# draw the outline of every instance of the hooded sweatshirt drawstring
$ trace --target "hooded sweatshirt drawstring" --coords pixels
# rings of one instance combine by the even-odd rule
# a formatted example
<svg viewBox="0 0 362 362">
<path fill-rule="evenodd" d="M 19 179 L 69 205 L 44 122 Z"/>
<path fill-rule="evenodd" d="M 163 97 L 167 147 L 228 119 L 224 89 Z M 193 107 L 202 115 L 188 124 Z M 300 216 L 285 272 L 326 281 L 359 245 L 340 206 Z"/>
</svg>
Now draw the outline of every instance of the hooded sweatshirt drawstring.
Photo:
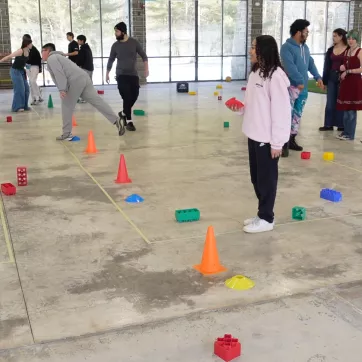
<svg viewBox="0 0 362 362">
<path fill-rule="evenodd" d="M 306 60 L 304 47 L 303 44 L 300 44 L 301 56 L 304 60 L 304 64 L 306 64 Z"/>
</svg>

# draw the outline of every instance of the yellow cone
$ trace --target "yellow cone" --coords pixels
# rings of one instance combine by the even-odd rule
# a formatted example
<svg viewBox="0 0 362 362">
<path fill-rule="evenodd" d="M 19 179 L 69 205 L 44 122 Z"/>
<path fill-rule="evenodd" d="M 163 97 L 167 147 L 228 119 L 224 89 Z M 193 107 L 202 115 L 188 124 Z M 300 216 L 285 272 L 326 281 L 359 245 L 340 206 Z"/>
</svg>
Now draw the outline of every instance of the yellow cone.
<svg viewBox="0 0 362 362">
<path fill-rule="evenodd" d="M 247 290 L 253 288 L 255 285 L 255 283 L 250 279 L 242 275 L 237 275 L 233 277 L 227 280 L 226 280 L 225 284 L 228 288 L 236 290 Z"/>
</svg>

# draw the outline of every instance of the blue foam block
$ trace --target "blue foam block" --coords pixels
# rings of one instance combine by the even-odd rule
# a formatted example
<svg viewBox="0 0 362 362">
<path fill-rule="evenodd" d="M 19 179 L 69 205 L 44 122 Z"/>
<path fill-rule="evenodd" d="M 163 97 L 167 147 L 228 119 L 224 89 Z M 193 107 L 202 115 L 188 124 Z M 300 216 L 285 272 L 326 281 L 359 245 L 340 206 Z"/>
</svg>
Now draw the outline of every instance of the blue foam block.
<svg viewBox="0 0 362 362">
<path fill-rule="evenodd" d="M 73 139 L 72 137 L 71 142 L 81 141 L 79 140 L 81 139 L 77 136 L 73 136 Z"/>
<path fill-rule="evenodd" d="M 323 199 L 334 202 L 338 202 L 342 201 L 342 194 L 339 192 L 335 190 L 331 189 L 322 189 L 320 193 L 320 197 Z"/>
<path fill-rule="evenodd" d="M 133 194 L 129 196 L 125 199 L 126 202 L 131 203 L 140 203 L 144 201 L 144 199 L 140 196 L 136 194 Z"/>
</svg>

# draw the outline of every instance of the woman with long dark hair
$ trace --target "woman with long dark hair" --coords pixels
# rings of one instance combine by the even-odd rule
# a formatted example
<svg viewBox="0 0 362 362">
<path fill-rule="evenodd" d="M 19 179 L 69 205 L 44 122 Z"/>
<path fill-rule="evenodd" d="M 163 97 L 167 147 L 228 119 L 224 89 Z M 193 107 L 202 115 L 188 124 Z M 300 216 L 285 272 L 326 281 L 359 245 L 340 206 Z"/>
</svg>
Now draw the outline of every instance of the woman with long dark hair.
<svg viewBox="0 0 362 362">
<path fill-rule="evenodd" d="M 290 82 L 281 65 L 277 44 L 274 38 L 268 35 L 262 35 L 255 39 L 249 52 L 252 69 L 249 78 L 243 107 L 244 113 L 243 132 L 248 138 L 249 159 L 251 179 L 259 203 L 257 216 L 244 221 L 244 231 L 248 233 L 256 233 L 274 230 L 274 207 L 277 189 L 278 175 L 278 162 L 281 155 L 283 145 L 289 140 L 290 132 L 291 105 L 288 89 Z"/>
<path fill-rule="evenodd" d="M 362 71 L 362 53 L 360 45 L 361 43 L 361 38 L 360 33 L 356 30 L 352 30 L 348 32 L 347 37 L 349 48 L 344 59 L 343 63 L 340 67 L 341 75 L 341 81 L 340 90 L 337 101 L 337 110 L 344 111 L 344 130 L 337 138 L 348 141 L 354 140 L 357 120 L 357 111 L 362 110 L 362 79 L 361 75 Z"/>
<path fill-rule="evenodd" d="M 29 87 L 26 76 L 25 66 L 29 56 L 30 50 L 32 46 L 32 40 L 27 38 L 22 41 L 21 48 L 17 50 L 9 55 L 1 59 L 0 62 L 4 62 L 13 58 L 15 58 L 10 71 L 10 75 L 12 80 L 14 94 L 12 106 L 12 112 L 21 112 L 30 110 L 28 105 L 29 93 Z"/>
<path fill-rule="evenodd" d="M 328 49 L 325 58 L 323 74 L 323 83 L 326 88 L 327 86 L 327 101 L 325 109 L 325 113 L 324 126 L 319 128 L 319 131 L 333 131 L 333 127 L 337 127 L 339 132 L 344 130 L 343 121 L 343 111 L 336 110 L 338 96 L 340 85 L 340 67 L 342 64 L 348 48 L 347 37 L 347 33 L 344 29 L 338 28 L 333 31 L 333 46 Z"/>
</svg>

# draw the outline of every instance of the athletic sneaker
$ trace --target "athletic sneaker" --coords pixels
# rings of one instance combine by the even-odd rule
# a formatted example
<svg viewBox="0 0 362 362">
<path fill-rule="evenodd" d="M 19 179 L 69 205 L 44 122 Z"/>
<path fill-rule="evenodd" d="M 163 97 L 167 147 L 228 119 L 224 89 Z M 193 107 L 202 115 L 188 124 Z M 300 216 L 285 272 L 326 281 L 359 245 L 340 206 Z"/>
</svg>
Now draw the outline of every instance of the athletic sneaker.
<svg viewBox="0 0 362 362">
<path fill-rule="evenodd" d="M 255 217 L 244 220 L 244 226 L 247 226 L 251 224 L 258 219 L 260 218 L 257 216 Z"/>
<path fill-rule="evenodd" d="M 342 139 L 344 137 L 344 133 L 343 132 L 339 134 L 335 137 L 338 139 Z"/>
<path fill-rule="evenodd" d="M 134 122 L 128 122 L 126 126 L 126 129 L 129 131 L 136 131 L 136 129 L 133 123 Z"/>
<path fill-rule="evenodd" d="M 263 232 L 272 231 L 274 227 L 274 222 L 270 223 L 265 220 L 259 218 L 255 218 L 253 222 L 243 228 L 244 232 L 249 233 L 259 233 Z"/>
<path fill-rule="evenodd" d="M 73 137 L 72 133 L 70 133 L 56 137 L 56 140 L 59 141 L 70 141 L 74 138 Z"/>
<path fill-rule="evenodd" d="M 346 135 L 341 136 L 339 139 L 345 141 L 350 141 L 353 139 L 350 139 L 350 137 Z"/>
<path fill-rule="evenodd" d="M 122 118 L 118 118 L 115 123 L 116 126 L 118 130 L 119 134 L 119 136 L 122 136 L 125 132 L 125 128 L 122 121 Z"/>
</svg>

